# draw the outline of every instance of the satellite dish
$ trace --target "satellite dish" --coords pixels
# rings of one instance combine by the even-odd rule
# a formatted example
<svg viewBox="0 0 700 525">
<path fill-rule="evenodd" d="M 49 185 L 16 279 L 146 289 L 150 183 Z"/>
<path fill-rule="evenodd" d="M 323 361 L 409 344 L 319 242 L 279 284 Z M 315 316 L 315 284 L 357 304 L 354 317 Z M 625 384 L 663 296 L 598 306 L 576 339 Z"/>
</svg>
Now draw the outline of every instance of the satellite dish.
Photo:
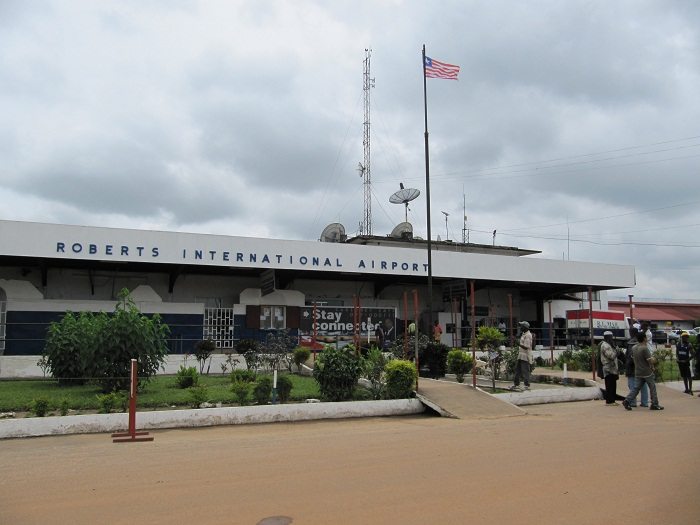
<svg viewBox="0 0 700 525">
<path fill-rule="evenodd" d="M 344 242 L 347 238 L 344 226 L 339 223 L 331 223 L 325 227 L 321 234 L 320 241 L 323 242 Z"/>
<path fill-rule="evenodd" d="M 405 222 L 409 222 L 407 220 L 408 203 L 415 199 L 420 195 L 420 190 L 413 188 L 404 188 L 403 183 L 400 183 L 400 190 L 394 193 L 389 199 L 390 203 L 397 204 L 405 204 Z"/>
<path fill-rule="evenodd" d="M 391 232 L 390 236 L 396 238 L 409 239 L 413 239 L 413 228 L 410 222 L 402 222 L 395 227 Z"/>
</svg>

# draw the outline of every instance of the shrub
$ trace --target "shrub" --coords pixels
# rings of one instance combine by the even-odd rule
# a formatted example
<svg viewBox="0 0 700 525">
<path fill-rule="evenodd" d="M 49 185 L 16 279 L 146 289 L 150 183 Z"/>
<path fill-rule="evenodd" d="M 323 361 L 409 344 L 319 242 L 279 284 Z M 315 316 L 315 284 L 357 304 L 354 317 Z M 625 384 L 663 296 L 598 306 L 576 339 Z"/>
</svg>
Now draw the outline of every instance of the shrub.
<svg viewBox="0 0 700 525">
<path fill-rule="evenodd" d="M 451 373 L 455 374 L 458 382 L 463 383 L 465 374 L 472 370 L 473 364 L 472 356 L 460 349 L 452 349 L 447 356 L 447 365 L 448 369 Z"/>
<path fill-rule="evenodd" d="M 390 360 L 385 367 L 386 379 L 386 390 L 387 396 L 391 399 L 398 399 L 407 398 L 412 396 L 413 391 L 417 377 L 417 371 L 413 362 L 404 360 Z"/>
<path fill-rule="evenodd" d="M 58 380 L 59 385 L 74 385 L 83 384 L 98 371 L 94 367 L 96 360 L 97 337 L 107 320 L 105 314 L 95 314 L 83 312 L 76 315 L 68 311 L 59 322 L 52 322 L 49 327 L 44 353 L 40 361 L 44 362 L 42 369 L 50 371 L 51 375 Z"/>
<path fill-rule="evenodd" d="M 296 338 L 292 338 L 286 330 L 276 330 L 267 332 L 263 348 L 263 354 L 261 357 L 262 364 L 266 370 L 272 371 L 278 369 L 282 366 L 291 372 L 291 366 L 290 353 L 294 348 L 296 344 Z"/>
<path fill-rule="evenodd" d="M 96 396 L 100 407 L 99 412 L 102 413 L 111 413 L 116 411 L 116 409 L 120 409 L 125 412 L 128 399 L 123 393 L 115 392 L 105 394 L 99 394 Z"/>
<path fill-rule="evenodd" d="M 421 366 L 426 365 L 429 372 L 429 376 L 434 378 L 443 377 L 447 369 L 447 356 L 449 349 L 445 344 L 432 342 L 427 344 L 426 348 L 422 354 L 419 353 L 419 361 Z"/>
<path fill-rule="evenodd" d="M 404 359 L 413 358 L 415 355 L 416 335 L 410 335 L 406 336 L 402 335 L 395 339 L 395 341 L 390 345 L 389 350 L 396 359 Z M 419 356 L 423 355 L 427 347 L 431 342 L 430 338 L 425 334 L 420 333 L 417 335 L 418 343 Z M 406 349 L 407 355 L 404 354 L 404 340 L 407 336 Z"/>
<path fill-rule="evenodd" d="M 260 350 L 260 346 L 257 340 L 251 339 L 241 339 L 236 345 L 235 349 L 238 354 L 244 354 L 248 352 L 248 351 L 252 351 L 258 354 Z"/>
<path fill-rule="evenodd" d="M 370 383 L 370 390 L 373 399 L 381 399 L 384 389 L 384 371 L 387 361 L 383 353 L 377 347 L 373 347 L 368 350 L 365 358 L 362 361 L 362 377 L 366 378 Z"/>
<path fill-rule="evenodd" d="M 272 388 L 272 378 L 266 375 L 260 377 L 253 387 L 253 397 L 258 405 L 266 405 L 269 401 L 271 396 Z"/>
<path fill-rule="evenodd" d="M 277 392 L 278 398 L 281 403 L 287 402 L 290 398 L 291 393 L 293 386 L 292 380 L 288 377 L 286 375 L 278 376 L 277 385 Z"/>
<path fill-rule="evenodd" d="M 663 381 L 663 373 L 665 366 L 666 361 L 668 361 L 672 358 L 672 354 L 671 349 L 662 348 L 658 348 L 651 354 L 655 361 L 654 369 L 655 381 Z"/>
<path fill-rule="evenodd" d="M 511 378 L 514 376 L 519 352 L 518 348 L 509 348 L 504 352 L 502 356 L 503 362 L 505 366 L 505 373 L 507 377 Z"/>
<path fill-rule="evenodd" d="M 50 408 L 50 403 L 48 399 L 44 397 L 40 397 L 33 400 L 30 407 L 31 412 L 35 415 L 39 417 L 44 417 L 48 412 Z"/>
<path fill-rule="evenodd" d="M 584 347 L 577 351 L 573 352 L 572 359 L 573 362 L 577 368 L 577 370 L 588 371 L 592 371 L 592 366 L 593 350 L 589 347 Z"/>
<path fill-rule="evenodd" d="M 197 385 L 199 380 L 199 375 L 195 367 L 186 367 L 181 365 L 177 373 L 176 378 L 177 385 L 182 389 L 189 388 Z"/>
<path fill-rule="evenodd" d="M 296 366 L 298 371 L 301 372 L 301 367 L 309 358 L 311 353 L 309 348 L 300 346 L 293 349 L 293 361 Z"/>
<path fill-rule="evenodd" d="M 59 412 L 61 416 L 66 416 L 70 410 L 70 406 L 69 402 L 67 398 L 62 398 L 59 404 Z"/>
<path fill-rule="evenodd" d="M 210 338 L 199 342 L 195 345 L 195 349 L 194 353 L 195 357 L 199 364 L 199 372 L 200 374 L 204 373 L 204 366 L 206 362 L 216 350 L 216 345 L 213 340 Z M 209 371 L 209 368 L 207 368 L 207 375 Z"/>
<path fill-rule="evenodd" d="M 208 387 L 205 385 L 195 385 L 188 388 L 190 406 L 195 409 L 200 407 L 204 403 L 208 401 L 209 397 Z"/>
<path fill-rule="evenodd" d="M 250 383 L 241 381 L 237 381 L 232 384 L 231 390 L 237 403 L 242 406 L 248 405 L 250 396 Z"/>
<path fill-rule="evenodd" d="M 318 383 L 321 396 L 331 401 L 343 401 L 351 398 L 354 389 L 360 376 L 361 366 L 359 359 L 355 354 L 354 350 L 338 349 L 329 345 L 318 355 L 312 376 Z"/>
<path fill-rule="evenodd" d="M 255 372 L 259 369 L 262 361 L 261 356 L 259 352 L 254 350 L 248 350 L 243 354 L 246 364 L 247 370 Z"/>
<path fill-rule="evenodd" d="M 232 371 L 229 377 L 232 383 L 238 382 L 251 383 L 256 381 L 257 375 L 254 371 L 250 370 L 245 370 L 237 369 Z"/>
</svg>

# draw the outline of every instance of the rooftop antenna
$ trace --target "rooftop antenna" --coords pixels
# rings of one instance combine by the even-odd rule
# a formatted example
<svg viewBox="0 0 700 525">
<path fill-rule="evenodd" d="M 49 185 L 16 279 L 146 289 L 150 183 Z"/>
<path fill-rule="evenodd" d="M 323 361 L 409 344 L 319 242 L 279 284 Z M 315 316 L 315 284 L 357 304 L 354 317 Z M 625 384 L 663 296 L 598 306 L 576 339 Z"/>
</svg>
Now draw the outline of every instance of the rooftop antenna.
<svg viewBox="0 0 700 525">
<path fill-rule="evenodd" d="M 405 188 L 403 184 L 404 183 L 400 183 L 400 189 L 390 196 L 389 202 L 393 204 L 404 204 L 405 208 L 405 222 L 408 222 L 407 218 L 408 204 L 420 195 L 420 190 L 413 188 Z"/>
<path fill-rule="evenodd" d="M 364 197 L 364 212 L 363 219 L 360 230 L 361 235 L 372 235 L 371 198 L 370 142 L 370 89 L 374 87 L 375 83 L 375 79 L 370 77 L 370 66 L 371 48 L 365 50 L 365 55 L 363 73 L 364 113 L 364 130 L 363 137 L 364 159 L 359 165 L 360 176 L 363 177 Z"/>
<path fill-rule="evenodd" d="M 466 203 L 466 197 L 464 193 L 464 187 L 463 190 L 463 221 L 462 238 L 462 242 L 466 244 L 469 243 L 469 229 L 467 228 L 467 224 Z"/>
<path fill-rule="evenodd" d="M 445 216 L 446 234 L 446 240 L 449 240 L 448 221 L 449 212 L 441 211 Z"/>
<path fill-rule="evenodd" d="M 325 227 L 321 234 L 320 239 L 321 242 L 343 242 L 348 239 L 343 225 L 339 223 L 331 223 Z"/>
</svg>

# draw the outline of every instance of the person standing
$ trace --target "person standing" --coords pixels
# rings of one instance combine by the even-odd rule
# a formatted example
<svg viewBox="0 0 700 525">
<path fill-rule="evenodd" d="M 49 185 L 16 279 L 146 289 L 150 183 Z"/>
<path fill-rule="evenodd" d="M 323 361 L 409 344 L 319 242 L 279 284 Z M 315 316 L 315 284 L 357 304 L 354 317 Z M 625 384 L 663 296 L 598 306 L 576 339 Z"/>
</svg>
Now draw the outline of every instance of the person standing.
<svg viewBox="0 0 700 525">
<path fill-rule="evenodd" d="M 625 373 L 627 380 L 628 390 L 631 392 L 635 385 L 635 370 L 633 354 L 633 349 L 637 342 L 637 338 L 639 331 L 633 327 L 630 330 L 630 338 L 628 342 L 625 357 Z M 649 389 L 645 382 L 640 392 L 641 394 L 641 407 L 648 407 Z M 631 408 L 637 406 L 636 396 L 630 403 Z"/>
<path fill-rule="evenodd" d="M 532 347 L 533 343 L 533 339 L 528 321 L 523 321 L 518 324 L 521 329 L 521 336 L 519 342 L 519 348 L 518 359 L 516 363 L 514 379 L 514 384 L 511 390 L 519 390 L 521 376 L 523 379 L 525 390 L 529 390 L 530 386 L 530 367 L 533 360 Z"/>
<path fill-rule="evenodd" d="M 385 339 L 385 334 L 383 326 L 380 320 L 375 326 L 375 341 L 378 348 L 383 351 L 384 347 Z"/>
<path fill-rule="evenodd" d="M 631 402 L 637 395 L 641 389 L 643 384 L 647 384 L 649 388 L 651 396 L 651 401 L 650 410 L 662 410 L 665 408 L 659 405 L 653 367 L 654 360 L 647 344 L 647 338 L 644 332 L 640 332 L 637 337 L 637 343 L 633 349 L 633 354 L 635 369 L 635 386 L 623 401 L 623 405 L 626 410 L 632 410 Z"/>
<path fill-rule="evenodd" d="M 433 330 L 433 336 L 434 340 L 437 344 L 441 342 L 441 336 L 443 332 L 443 330 L 438 320 L 435 320 Z"/>
<path fill-rule="evenodd" d="M 685 331 L 681 333 L 681 340 L 676 346 L 676 354 L 678 366 L 680 374 L 683 379 L 685 389 L 684 392 L 692 396 L 693 395 L 692 386 L 692 376 L 690 368 L 690 362 L 693 354 L 692 347 L 689 341 L 689 334 Z"/>
<path fill-rule="evenodd" d="M 415 321 L 411 320 L 409 324 L 408 323 L 407 331 L 409 336 L 414 336 L 416 335 L 416 331 L 417 329 Z"/>
<path fill-rule="evenodd" d="M 616 387 L 619 374 L 617 356 L 617 351 L 613 344 L 613 333 L 610 331 L 604 331 L 604 339 L 600 345 L 600 355 L 603 368 L 603 375 L 605 383 L 605 392 L 606 406 L 617 406 L 616 397 Z"/>
</svg>

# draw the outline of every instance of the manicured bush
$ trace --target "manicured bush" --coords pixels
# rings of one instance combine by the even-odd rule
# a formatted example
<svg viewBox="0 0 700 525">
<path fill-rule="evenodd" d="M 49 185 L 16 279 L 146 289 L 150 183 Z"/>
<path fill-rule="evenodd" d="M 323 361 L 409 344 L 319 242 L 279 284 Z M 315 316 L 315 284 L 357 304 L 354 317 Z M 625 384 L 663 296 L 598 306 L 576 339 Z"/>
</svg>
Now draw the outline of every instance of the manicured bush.
<svg viewBox="0 0 700 525">
<path fill-rule="evenodd" d="M 464 382 L 464 378 L 465 374 L 472 370 L 473 362 L 472 356 L 460 349 L 454 349 L 449 352 L 447 358 L 447 365 L 449 372 L 455 374 L 457 381 L 460 383 Z"/>
<path fill-rule="evenodd" d="M 251 383 L 256 381 L 257 375 L 254 371 L 250 370 L 245 370 L 237 369 L 232 371 L 229 377 L 232 383 L 238 382 Z"/>
<path fill-rule="evenodd" d="M 40 397 L 33 400 L 31 404 L 31 412 L 39 417 L 44 417 L 48 412 L 50 408 L 50 403 L 48 399 L 44 397 Z"/>
<path fill-rule="evenodd" d="M 322 397 L 330 401 L 343 401 L 351 398 L 361 372 L 361 361 L 355 354 L 354 350 L 338 349 L 329 345 L 318 355 L 312 376 L 316 379 Z"/>
<path fill-rule="evenodd" d="M 404 360 L 390 360 L 385 367 L 386 381 L 386 394 L 389 399 L 399 399 L 412 397 L 412 395 L 417 377 L 417 371 L 413 362 Z"/>
<path fill-rule="evenodd" d="M 277 392 L 278 398 L 281 403 L 287 402 L 290 398 L 293 387 L 292 381 L 289 377 L 285 375 L 280 375 L 277 380 Z"/>
<path fill-rule="evenodd" d="M 176 377 L 176 381 L 178 386 L 183 389 L 192 387 L 197 385 L 199 381 L 199 375 L 195 367 L 186 367 L 181 365 L 177 373 Z"/>
<path fill-rule="evenodd" d="M 272 379 L 269 375 L 265 375 L 259 377 L 253 388 L 253 397 L 255 401 L 258 405 L 266 405 L 270 401 L 272 390 Z"/>
<path fill-rule="evenodd" d="M 293 349 L 293 361 L 296 366 L 298 371 L 301 371 L 301 367 L 309 358 L 311 353 L 309 348 L 300 346 Z"/>
</svg>

